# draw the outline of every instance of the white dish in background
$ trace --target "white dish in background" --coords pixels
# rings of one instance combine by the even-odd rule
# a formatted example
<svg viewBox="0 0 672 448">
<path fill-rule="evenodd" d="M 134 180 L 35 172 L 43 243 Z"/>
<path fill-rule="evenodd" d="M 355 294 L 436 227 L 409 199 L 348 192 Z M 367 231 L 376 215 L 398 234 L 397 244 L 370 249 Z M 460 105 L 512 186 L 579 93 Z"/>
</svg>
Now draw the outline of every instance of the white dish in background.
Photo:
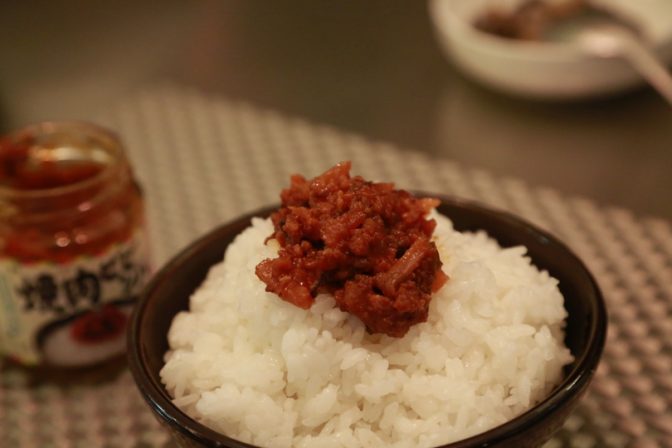
<svg viewBox="0 0 672 448">
<path fill-rule="evenodd" d="M 429 7 L 436 34 L 441 46 L 458 67 L 477 80 L 497 90 L 522 96 L 544 99 L 576 99 L 604 95 L 634 87 L 645 82 L 627 61 L 619 57 L 609 58 L 598 57 L 581 48 L 579 44 L 516 40 L 498 37 L 477 29 L 472 25 L 478 16 L 493 7 L 514 8 L 526 0 L 430 0 Z M 645 37 L 659 58 L 669 64 L 672 60 L 672 0 L 592 0 L 593 4 L 601 6 L 640 27 Z"/>
</svg>

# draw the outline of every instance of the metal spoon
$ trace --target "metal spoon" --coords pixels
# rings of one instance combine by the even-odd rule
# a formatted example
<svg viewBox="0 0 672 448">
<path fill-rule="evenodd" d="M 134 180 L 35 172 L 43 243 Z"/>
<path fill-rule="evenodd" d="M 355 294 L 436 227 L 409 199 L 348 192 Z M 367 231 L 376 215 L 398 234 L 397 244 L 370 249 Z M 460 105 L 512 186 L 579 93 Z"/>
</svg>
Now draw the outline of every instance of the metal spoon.
<svg viewBox="0 0 672 448">
<path fill-rule="evenodd" d="M 640 74 L 646 80 L 672 105 L 672 77 L 664 65 L 646 45 L 637 29 L 630 24 L 603 10 L 588 5 L 578 14 L 568 17 L 549 28 L 544 34 L 545 40 L 554 41 L 575 42 L 591 53 L 603 58 L 621 57 L 627 60 Z"/>
</svg>

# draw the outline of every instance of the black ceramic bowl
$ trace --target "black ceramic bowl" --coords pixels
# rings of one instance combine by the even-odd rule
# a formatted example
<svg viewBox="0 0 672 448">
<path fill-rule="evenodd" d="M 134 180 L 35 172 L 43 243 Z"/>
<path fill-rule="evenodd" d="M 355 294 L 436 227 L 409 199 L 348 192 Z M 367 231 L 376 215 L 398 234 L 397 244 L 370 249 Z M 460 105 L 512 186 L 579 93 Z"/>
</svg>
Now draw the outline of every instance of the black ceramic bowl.
<svg viewBox="0 0 672 448">
<path fill-rule="evenodd" d="M 596 369 L 605 342 L 607 319 L 604 302 L 596 283 L 584 264 L 563 244 L 554 237 L 515 216 L 474 203 L 447 197 L 440 197 L 442 202 L 438 210 L 450 218 L 458 231 L 483 229 L 503 246 L 524 245 L 536 266 L 547 271 L 558 280 L 569 316 L 566 331 L 566 343 L 575 358 L 574 362 L 566 367 L 564 380 L 547 398 L 525 413 L 506 423 L 476 436 L 447 445 L 443 448 L 492 447 L 531 447 L 541 445 L 559 428 L 585 391 Z M 129 328 L 128 347 L 130 368 L 141 393 L 159 420 L 182 446 L 212 446 L 232 448 L 255 448 L 251 445 L 234 440 L 205 427 L 182 412 L 172 403 L 160 380 L 159 372 L 163 365 L 163 357 L 168 348 L 166 336 L 172 319 L 179 311 L 187 309 L 189 296 L 202 282 L 211 266 L 222 260 L 224 251 L 236 235 L 249 225 L 251 216 L 267 216 L 273 209 L 266 208 L 239 218 L 214 230 L 189 246 L 169 262 L 154 278 L 145 290 L 136 308 Z"/>
</svg>

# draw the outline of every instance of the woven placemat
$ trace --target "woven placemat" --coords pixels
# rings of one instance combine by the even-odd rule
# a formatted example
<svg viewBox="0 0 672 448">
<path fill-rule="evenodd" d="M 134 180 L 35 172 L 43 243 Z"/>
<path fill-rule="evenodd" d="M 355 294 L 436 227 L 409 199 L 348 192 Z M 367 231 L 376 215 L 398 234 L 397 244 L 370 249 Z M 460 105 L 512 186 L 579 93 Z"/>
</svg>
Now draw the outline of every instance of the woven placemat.
<svg viewBox="0 0 672 448">
<path fill-rule="evenodd" d="M 586 199 L 567 197 L 553 190 L 531 187 L 519 179 L 502 178 L 419 153 L 405 150 L 245 104 L 207 96 L 186 88 L 167 84 L 144 91 L 124 100 L 97 121 L 118 131 L 125 141 L 137 175 L 145 190 L 153 256 L 157 267 L 198 235 L 242 213 L 276 201 L 279 190 L 286 185 L 291 172 L 314 176 L 340 160 L 353 160 L 353 171 L 371 179 L 394 180 L 399 187 L 451 194 L 477 200 L 513 212 L 558 235 L 586 261 L 602 288 L 610 310 L 610 331 L 603 360 L 587 395 L 548 447 L 672 447 L 672 227 L 668 221 L 633 216 L 628 210 L 602 207 Z M 94 385 L 58 386 L 50 383 L 32 387 L 21 372 L 4 370 L 0 379 L 0 447 L 130 447 L 173 446 L 167 433 L 161 429 L 140 397 L 128 371 L 110 382 Z"/>
</svg>

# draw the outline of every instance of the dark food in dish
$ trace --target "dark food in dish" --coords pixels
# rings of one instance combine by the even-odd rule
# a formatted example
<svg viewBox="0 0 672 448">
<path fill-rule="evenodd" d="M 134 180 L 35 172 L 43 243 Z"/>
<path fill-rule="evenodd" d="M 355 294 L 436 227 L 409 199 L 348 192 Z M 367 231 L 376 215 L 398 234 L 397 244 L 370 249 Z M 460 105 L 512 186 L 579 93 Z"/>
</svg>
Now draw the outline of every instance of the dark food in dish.
<svg viewBox="0 0 672 448">
<path fill-rule="evenodd" d="M 527 0 L 511 11 L 506 11 L 499 8 L 492 8 L 479 15 L 474 22 L 474 26 L 480 30 L 493 35 L 509 39 L 528 40 L 542 40 L 551 34 L 562 32 L 562 27 L 569 26 L 569 22 L 577 20 L 591 21 L 598 20 L 606 20 L 618 23 L 636 34 L 640 34 L 638 27 L 629 21 L 601 7 L 592 5 L 585 0 L 570 0 L 560 3 L 551 3 L 540 0 Z"/>
</svg>

